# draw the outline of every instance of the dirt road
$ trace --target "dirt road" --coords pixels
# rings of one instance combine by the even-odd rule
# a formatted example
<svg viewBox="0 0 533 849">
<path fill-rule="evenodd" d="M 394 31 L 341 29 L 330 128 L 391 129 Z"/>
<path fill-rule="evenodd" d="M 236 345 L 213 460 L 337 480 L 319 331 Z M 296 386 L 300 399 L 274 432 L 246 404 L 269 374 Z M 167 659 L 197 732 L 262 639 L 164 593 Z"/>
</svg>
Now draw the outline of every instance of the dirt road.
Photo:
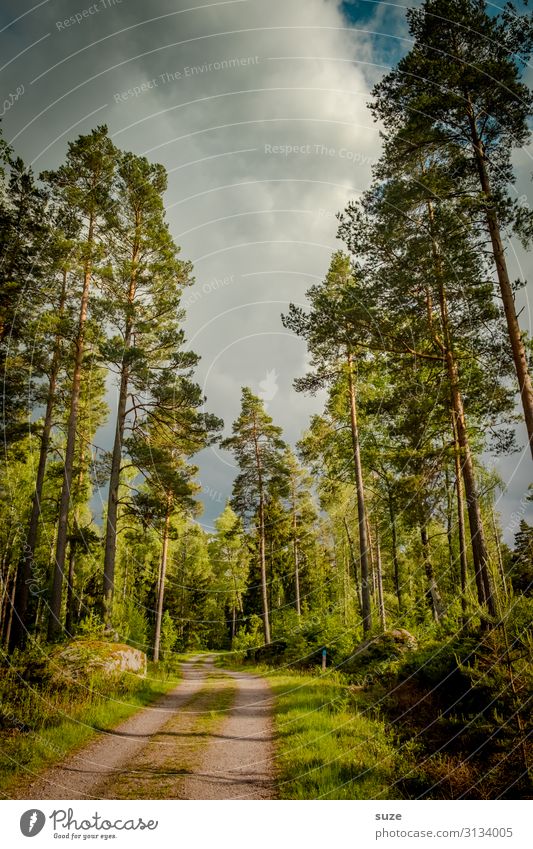
<svg viewBox="0 0 533 849">
<path fill-rule="evenodd" d="M 201 658 L 183 664 L 183 680 L 177 688 L 150 707 L 141 710 L 110 732 L 99 732 L 96 740 L 21 788 L 17 798 L 36 799 L 270 799 L 275 797 L 270 689 L 264 679 L 238 672 L 215 669 L 211 658 Z"/>
</svg>

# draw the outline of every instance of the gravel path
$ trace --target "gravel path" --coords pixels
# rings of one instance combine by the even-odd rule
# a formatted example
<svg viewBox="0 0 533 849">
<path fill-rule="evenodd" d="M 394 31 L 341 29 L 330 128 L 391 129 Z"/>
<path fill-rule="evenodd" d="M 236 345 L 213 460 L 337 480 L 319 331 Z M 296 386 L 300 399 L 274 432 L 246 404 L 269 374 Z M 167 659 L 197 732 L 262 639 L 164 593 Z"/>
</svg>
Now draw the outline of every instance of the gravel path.
<svg viewBox="0 0 533 849">
<path fill-rule="evenodd" d="M 217 799 L 271 799 L 276 795 L 273 771 L 273 736 L 270 688 L 264 679 L 247 674 L 214 669 L 212 658 L 190 660 L 183 665 L 183 680 L 178 687 L 151 707 L 142 709 L 111 732 L 99 732 L 98 739 L 32 781 L 24 783 L 13 798 L 36 799 L 130 798 Z"/>
<path fill-rule="evenodd" d="M 98 738 L 62 763 L 46 771 L 35 780 L 24 784 L 12 798 L 33 799 L 67 799 L 102 798 L 98 792 L 98 785 L 112 774 L 121 771 L 124 767 L 168 721 L 169 717 L 181 708 L 202 688 L 207 673 L 207 665 L 194 659 L 183 665 L 183 678 L 178 687 L 158 700 L 153 706 L 142 709 L 110 732 L 98 732 Z"/>
<path fill-rule="evenodd" d="M 270 689 L 265 679 L 241 673 L 227 672 L 237 684 L 237 693 L 234 705 L 216 737 L 210 742 L 198 769 L 185 779 L 180 794 L 180 798 L 195 799 L 273 799 L 275 794 L 275 784 L 273 774 L 273 732 L 271 716 L 272 703 Z"/>
</svg>

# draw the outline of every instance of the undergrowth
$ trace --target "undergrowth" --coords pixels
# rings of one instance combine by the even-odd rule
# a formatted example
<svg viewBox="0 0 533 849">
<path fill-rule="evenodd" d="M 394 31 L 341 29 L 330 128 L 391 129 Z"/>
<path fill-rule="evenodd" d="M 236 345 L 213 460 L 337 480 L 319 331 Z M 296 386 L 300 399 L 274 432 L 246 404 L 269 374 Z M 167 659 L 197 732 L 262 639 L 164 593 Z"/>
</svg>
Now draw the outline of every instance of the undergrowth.
<svg viewBox="0 0 533 849">
<path fill-rule="evenodd" d="M 88 672 L 80 679 L 58 669 L 49 650 L 35 648 L 24 653 L 17 653 L 0 666 L 0 793 L 7 798 L 15 786 L 32 779 L 43 769 L 52 765 L 91 740 L 99 730 L 109 730 L 141 708 L 149 704 L 176 685 L 179 676 L 178 667 L 173 663 L 149 664 L 145 678 L 129 672 L 106 674 L 100 671 Z"/>
</svg>

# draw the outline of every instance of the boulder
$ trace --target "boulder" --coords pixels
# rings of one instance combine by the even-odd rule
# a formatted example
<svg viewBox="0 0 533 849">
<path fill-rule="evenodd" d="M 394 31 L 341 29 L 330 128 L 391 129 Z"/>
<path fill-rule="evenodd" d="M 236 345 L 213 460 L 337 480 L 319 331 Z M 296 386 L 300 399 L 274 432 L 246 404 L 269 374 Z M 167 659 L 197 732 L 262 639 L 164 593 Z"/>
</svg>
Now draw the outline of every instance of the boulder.
<svg viewBox="0 0 533 849">
<path fill-rule="evenodd" d="M 418 646 L 417 638 L 405 629 L 393 629 L 366 640 L 358 645 L 353 653 L 343 666 L 343 671 L 349 672 L 368 665 L 373 662 L 378 662 L 399 657 L 407 652 L 416 650 Z"/>
<path fill-rule="evenodd" d="M 67 645 L 59 647 L 51 659 L 55 672 L 71 678 L 80 678 L 89 671 L 99 671 L 105 674 L 128 672 L 138 674 L 142 676 L 146 675 L 147 658 L 145 653 L 125 644 L 88 639 L 74 640 Z"/>
</svg>

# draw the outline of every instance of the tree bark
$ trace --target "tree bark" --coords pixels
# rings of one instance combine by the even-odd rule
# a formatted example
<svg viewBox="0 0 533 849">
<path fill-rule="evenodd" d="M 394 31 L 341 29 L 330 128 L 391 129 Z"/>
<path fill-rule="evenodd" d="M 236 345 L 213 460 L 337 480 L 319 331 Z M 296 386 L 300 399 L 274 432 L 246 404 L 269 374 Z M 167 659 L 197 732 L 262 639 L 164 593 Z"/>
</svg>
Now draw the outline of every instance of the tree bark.
<svg viewBox="0 0 533 849">
<path fill-rule="evenodd" d="M 470 447 L 462 397 L 459 388 L 459 381 L 457 365 L 452 351 L 447 345 L 445 354 L 452 395 L 452 402 L 461 460 L 461 467 L 465 490 L 475 571 L 479 602 L 486 607 L 491 616 L 496 616 L 496 609 L 484 528 L 481 513 L 473 460 Z"/>
<path fill-rule="evenodd" d="M 254 422 L 254 449 L 258 481 L 259 505 L 258 517 L 259 519 L 259 550 L 263 616 L 263 627 L 265 644 L 270 644 L 271 640 L 268 591 L 267 585 L 266 564 L 266 560 L 265 519 L 264 513 L 265 509 L 263 477 L 263 472 L 256 427 Z"/>
<path fill-rule="evenodd" d="M 491 509 L 491 520 L 494 539 L 496 547 L 499 572 L 505 598 L 508 599 L 509 593 L 507 585 L 507 581 L 504 568 L 500 539 L 498 531 L 493 506 Z"/>
<path fill-rule="evenodd" d="M 299 617 L 301 614 L 300 589 L 299 564 L 299 555 L 297 533 L 296 495 L 294 490 L 292 494 L 293 498 L 292 510 L 293 516 L 293 546 L 294 568 L 295 590 L 295 602 L 296 612 Z"/>
<path fill-rule="evenodd" d="M 443 336 L 442 342 L 435 334 L 435 339 L 441 348 L 445 361 L 450 386 L 452 407 L 461 459 L 461 467 L 465 490 L 478 597 L 480 605 L 485 607 L 491 616 L 496 617 L 496 607 L 490 573 L 490 566 L 484 528 L 481 513 L 473 460 L 470 445 L 460 385 L 459 373 L 452 342 L 447 301 L 442 272 L 440 252 L 434 236 L 432 234 L 432 247 L 439 293 L 440 314 Z M 431 202 L 427 202 L 431 228 L 433 224 L 433 208 Z"/>
<path fill-rule="evenodd" d="M 162 548 L 156 610 L 156 618 L 154 640 L 153 658 L 154 662 L 159 662 L 161 631 L 165 584 L 167 563 L 170 519 L 170 499 L 166 511 L 163 533 Z"/>
<path fill-rule="evenodd" d="M 369 563 L 364 491 L 358 427 L 356 398 L 352 367 L 353 363 L 352 355 L 348 351 L 348 369 L 350 413 L 353 458 L 357 499 L 359 540 L 360 546 L 361 580 L 362 618 L 363 631 L 365 635 L 371 630 L 372 624 Z"/>
<path fill-rule="evenodd" d="M 391 527 L 392 551 L 392 555 L 394 575 L 393 574 L 395 590 L 398 602 L 398 609 L 401 614 L 403 608 L 399 570 L 399 564 L 397 546 L 397 539 L 396 518 L 394 506 L 394 501 L 389 483 L 387 480 L 387 493 L 389 512 Z"/>
<path fill-rule="evenodd" d="M 83 285 L 80 307 L 78 329 L 75 345 L 75 353 L 65 455 L 63 478 L 59 512 L 58 527 L 48 630 L 48 639 L 54 639 L 61 629 L 61 617 L 62 595 L 68 530 L 68 523 L 74 461 L 76 434 L 80 396 L 82 370 L 85 345 L 85 326 L 87 318 L 92 272 L 91 252 L 94 239 L 94 216 L 92 213 L 89 220 L 87 243 L 88 256 L 85 262 Z"/>
<path fill-rule="evenodd" d="M 263 625 L 265 644 L 270 644 L 271 640 L 268 593 L 266 569 L 265 532 L 264 503 L 264 496 L 261 487 L 259 506 L 259 530 L 260 562 L 263 615 Z"/>
<path fill-rule="evenodd" d="M 361 614 L 362 614 L 362 598 L 358 571 L 353 542 L 350 533 L 348 524 L 346 518 L 343 516 L 343 521 L 349 546 L 350 558 L 352 565 L 354 577 L 355 588 Z"/>
<path fill-rule="evenodd" d="M 72 636 L 72 631 L 74 619 L 74 592 L 73 594 L 76 553 L 76 540 L 73 532 L 69 545 L 69 560 L 67 586 L 66 611 L 65 630 L 68 636 Z"/>
<path fill-rule="evenodd" d="M 467 556 L 464 514 L 464 504 L 463 489 L 461 477 L 460 448 L 458 441 L 454 410 L 452 408 L 452 422 L 454 446 L 454 459 L 457 502 L 458 529 L 459 543 L 460 571 L 461 599 L 462 621 L 463 628 L 466 628 L 468 623 L 467 608 L 467 600 L 466 596 L 467 588 L 468 563 Z"/>
<path fill-rule="evenodd" d="M 365 517 L 366 532 L 368 545 L 369 563 L 371 578 L 371 596 L 375 596 L 377 592 L 377 581 L 375 563 L 372 534 L 367 514 Z"/>
</svg>

